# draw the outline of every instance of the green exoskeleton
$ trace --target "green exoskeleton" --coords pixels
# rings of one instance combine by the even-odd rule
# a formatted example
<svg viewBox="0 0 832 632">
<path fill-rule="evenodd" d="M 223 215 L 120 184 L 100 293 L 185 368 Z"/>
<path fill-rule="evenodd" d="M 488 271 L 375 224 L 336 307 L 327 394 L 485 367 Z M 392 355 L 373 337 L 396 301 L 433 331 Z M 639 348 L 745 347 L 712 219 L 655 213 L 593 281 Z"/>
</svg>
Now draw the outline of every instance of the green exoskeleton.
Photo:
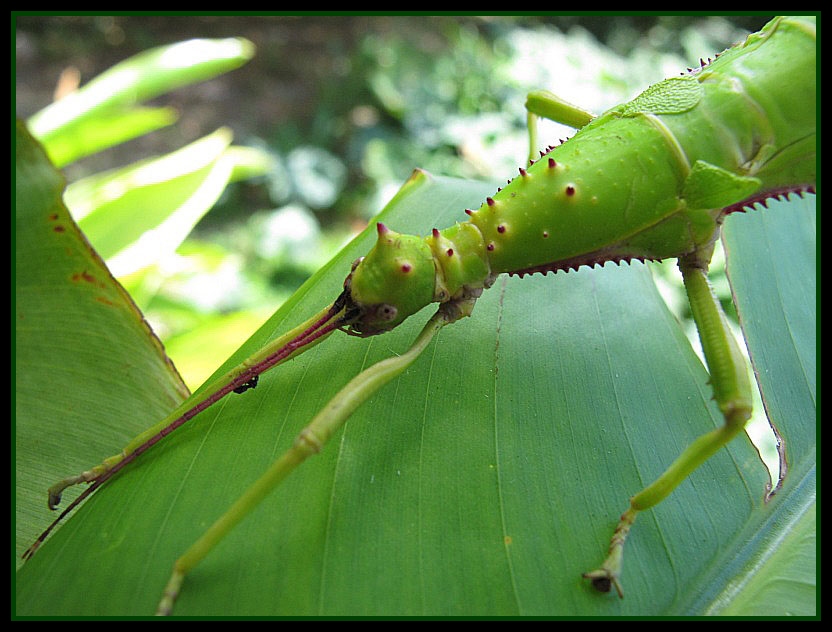
<svg viewBox="0 0 832 632">
<path fill-rule="evenodd" d="M 159 605 L 159 614 L 170 614 L 186 574 L 282 480 L 309 456 L 318 453 L 358 406 L 411 365 L 441 328 L 473 313 L 477 299 L 503 274 L 522 276 L 620 261 L 677 259 L 706 358 L 714 397 L 724 418 L 724 425 L 692 442 L 655 482 L 633 495 L 612 536 L 607 556 L 598 567 L 583 574 L 599 591 L 623 594 L 621 578 L 624 544 L 638 514 L 658 504 L 695 469 L 742 431 L 753 409 L 745 361 L 708 284 L 707 271 L 724 216 L 776 196 L 814 191 L 816 164 L 815 22 L 813 18 L 776 18 L 762 30 L 695 71 L 656 84 L 631 101 L 594 117 L 540 92 L 529 96 L 529 111 L 582 127 L 570 141 L 544 151 L 477 209 L 467 209 L 468 220 L 423 236 L 400 234 L 379 222 L 375 247 L 353 265 L 335 302 L 214 382 L 187 405 L 129 443 L 122 452 L 90 470 L 64 480 L 49 490 L 49 506 L 56 508 L 66 487 L 83 482 L 91 483 L 60 517 L 172 431 L 230 393 L 255 388 L 259 374 L 313 347 L 337 330 L 364 337 L 385 333 L 434 302 L 440 305 L 408 351 L 362 371 L 300 432 L 293 446 L 177 561 Z M 49 530 L 26 553 L 31 557 Z"/>
</svg>

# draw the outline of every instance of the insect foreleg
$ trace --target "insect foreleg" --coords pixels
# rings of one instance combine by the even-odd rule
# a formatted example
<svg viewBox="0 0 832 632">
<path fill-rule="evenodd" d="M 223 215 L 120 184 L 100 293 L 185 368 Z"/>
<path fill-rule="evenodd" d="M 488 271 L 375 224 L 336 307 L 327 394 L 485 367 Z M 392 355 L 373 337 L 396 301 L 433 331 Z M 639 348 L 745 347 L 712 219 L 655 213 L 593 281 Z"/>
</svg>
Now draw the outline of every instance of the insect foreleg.
<svg viewBox="0 0 832 632">
<path fill-rule="evenodd" d="M 353 378 L 315 417 L 298 435 L 293 444 L 175 563 L 172 574 L 166 586 L 156 614 L 161 616 L 170 614 L 186 574 L 196 566 L 219 542 L 299 465 L 310 456 L 319 452 L 331 437 L 363 402 L 414 362 L 442 327 L 470 314 L 475 299 L 465 299 L 443 304 L 425 326 L 411 347 L 401 355 L 383 360 L 370 367 Z"/>
<path fill-rule="evenodd" d="M 707 267 L 712 249 L 679 258 L 679 265 L 708 368 L 715 400 L 724 418 L 724 425 L 694 440 L 658 479 L 630 499 L 630 506 L 622 515 L 611 540 L 608 555 L 600 568 L 584 574 L 597 589 L 607 593 L 613 586 L 622 598 L 623 594 L 619 579 L 622 568 L 623 547 L 630 528 L 639 512 L 654 506 L 662 500 L 698 467 L 741 432 L 752 414 L 752 393 L 745 359 L 732 332 L 719 302 L 712 291 L 707 278 Z"/>
<path fill-rule="evenodd" d="M 130 441 L 120 453 L 106 459 L 100 464 L 78 475 L 65 478 L 48 489 L 48 507 L 54 510 L 59 504 L 65 488 L 82 483 L 91 483 L 50 525 L 24 553 L 23 558 L 29 560 L 58 523 L 94 491 L 137 457 L 163 438 L 232 391 L 238 394 L 256 386 L 259 374 L 307 350 L 323 340 L 344 323 L 344 293 L 331 306 L 270 343 L 219 379 L 215 380 L 161 421 Z"/>
</svg>

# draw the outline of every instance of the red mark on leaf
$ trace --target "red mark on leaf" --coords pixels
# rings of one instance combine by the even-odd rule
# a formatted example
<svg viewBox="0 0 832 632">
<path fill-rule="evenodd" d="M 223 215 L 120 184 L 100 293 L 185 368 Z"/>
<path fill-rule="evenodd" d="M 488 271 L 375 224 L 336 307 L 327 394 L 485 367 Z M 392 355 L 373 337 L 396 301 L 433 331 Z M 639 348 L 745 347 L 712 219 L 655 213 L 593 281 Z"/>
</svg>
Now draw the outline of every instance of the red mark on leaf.
<svg viewBox="0 0 832 632">
<path fill-rule="evenodd" d="M 71 278 L 73 282 L 78 282 L 82 281 L 96 286 L 102 288 L 106 288 L 107 286 L 105 283 L 99 280 L 92 274 L 86 271 L 81 272 L 73 274 Z"/>
</svg>

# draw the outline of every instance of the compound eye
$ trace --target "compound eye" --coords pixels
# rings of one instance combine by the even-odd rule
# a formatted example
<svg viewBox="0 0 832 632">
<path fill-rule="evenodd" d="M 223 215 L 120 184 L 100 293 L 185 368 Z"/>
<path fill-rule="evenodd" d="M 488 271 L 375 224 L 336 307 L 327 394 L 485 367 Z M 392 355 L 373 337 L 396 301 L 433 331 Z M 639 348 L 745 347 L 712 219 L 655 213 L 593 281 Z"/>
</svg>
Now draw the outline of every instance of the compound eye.
<svg viewBox="0 0 832 632">
<path fill-rule="evenodd" d="M 389 322 L 395 319 L 398 311 L 396 307 L 392 305 L 386 304 L 382 304 L 378 306 L 376 311 L 376 315 L 378 319 L 384 322 Z"/>
</svg>

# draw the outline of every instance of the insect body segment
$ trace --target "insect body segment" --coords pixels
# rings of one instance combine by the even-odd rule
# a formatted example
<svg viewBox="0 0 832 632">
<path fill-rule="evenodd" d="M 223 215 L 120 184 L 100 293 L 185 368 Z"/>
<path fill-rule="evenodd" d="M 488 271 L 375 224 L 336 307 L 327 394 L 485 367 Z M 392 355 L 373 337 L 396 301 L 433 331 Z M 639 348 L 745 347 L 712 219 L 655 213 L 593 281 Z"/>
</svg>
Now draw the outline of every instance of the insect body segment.
<svg viewBox="0 0 832 632">
<path fill-rule="evenodd" d="M 469 223 L 459 223 L 441 231 L 434 229 L 432 234 L 425 239 L 432 249 L 437 266 L 437 290 L 436 300 L 444 302 L 458 298 L 467 291 L 489 287 L 493 281 L 491 270 L 482 234 L 475 226 Z"/>
<path fill-rule="evenodd" d="M 646 122 L 609 115 L 597 119 L 568 142 L 552 150 L 493 196 L 493 204 L 483 204 L 470 221 L 479 227 L 488 245 L 488 256 L 493 272 L 512 274 L 573 268 L 611 260 L 657 259 L 693 249 L 695 245 L 687 228 L 689 220 L 680 210 L 678 191 L 685 175 L 683 165 L 668 156 L 664 135 Z M 641 149 L 636 157 L 632 152 L 632 145 L 638 141 Z M 658 229 L 663 233 L 659 239 L 652 237 Z"/>
</svg>

